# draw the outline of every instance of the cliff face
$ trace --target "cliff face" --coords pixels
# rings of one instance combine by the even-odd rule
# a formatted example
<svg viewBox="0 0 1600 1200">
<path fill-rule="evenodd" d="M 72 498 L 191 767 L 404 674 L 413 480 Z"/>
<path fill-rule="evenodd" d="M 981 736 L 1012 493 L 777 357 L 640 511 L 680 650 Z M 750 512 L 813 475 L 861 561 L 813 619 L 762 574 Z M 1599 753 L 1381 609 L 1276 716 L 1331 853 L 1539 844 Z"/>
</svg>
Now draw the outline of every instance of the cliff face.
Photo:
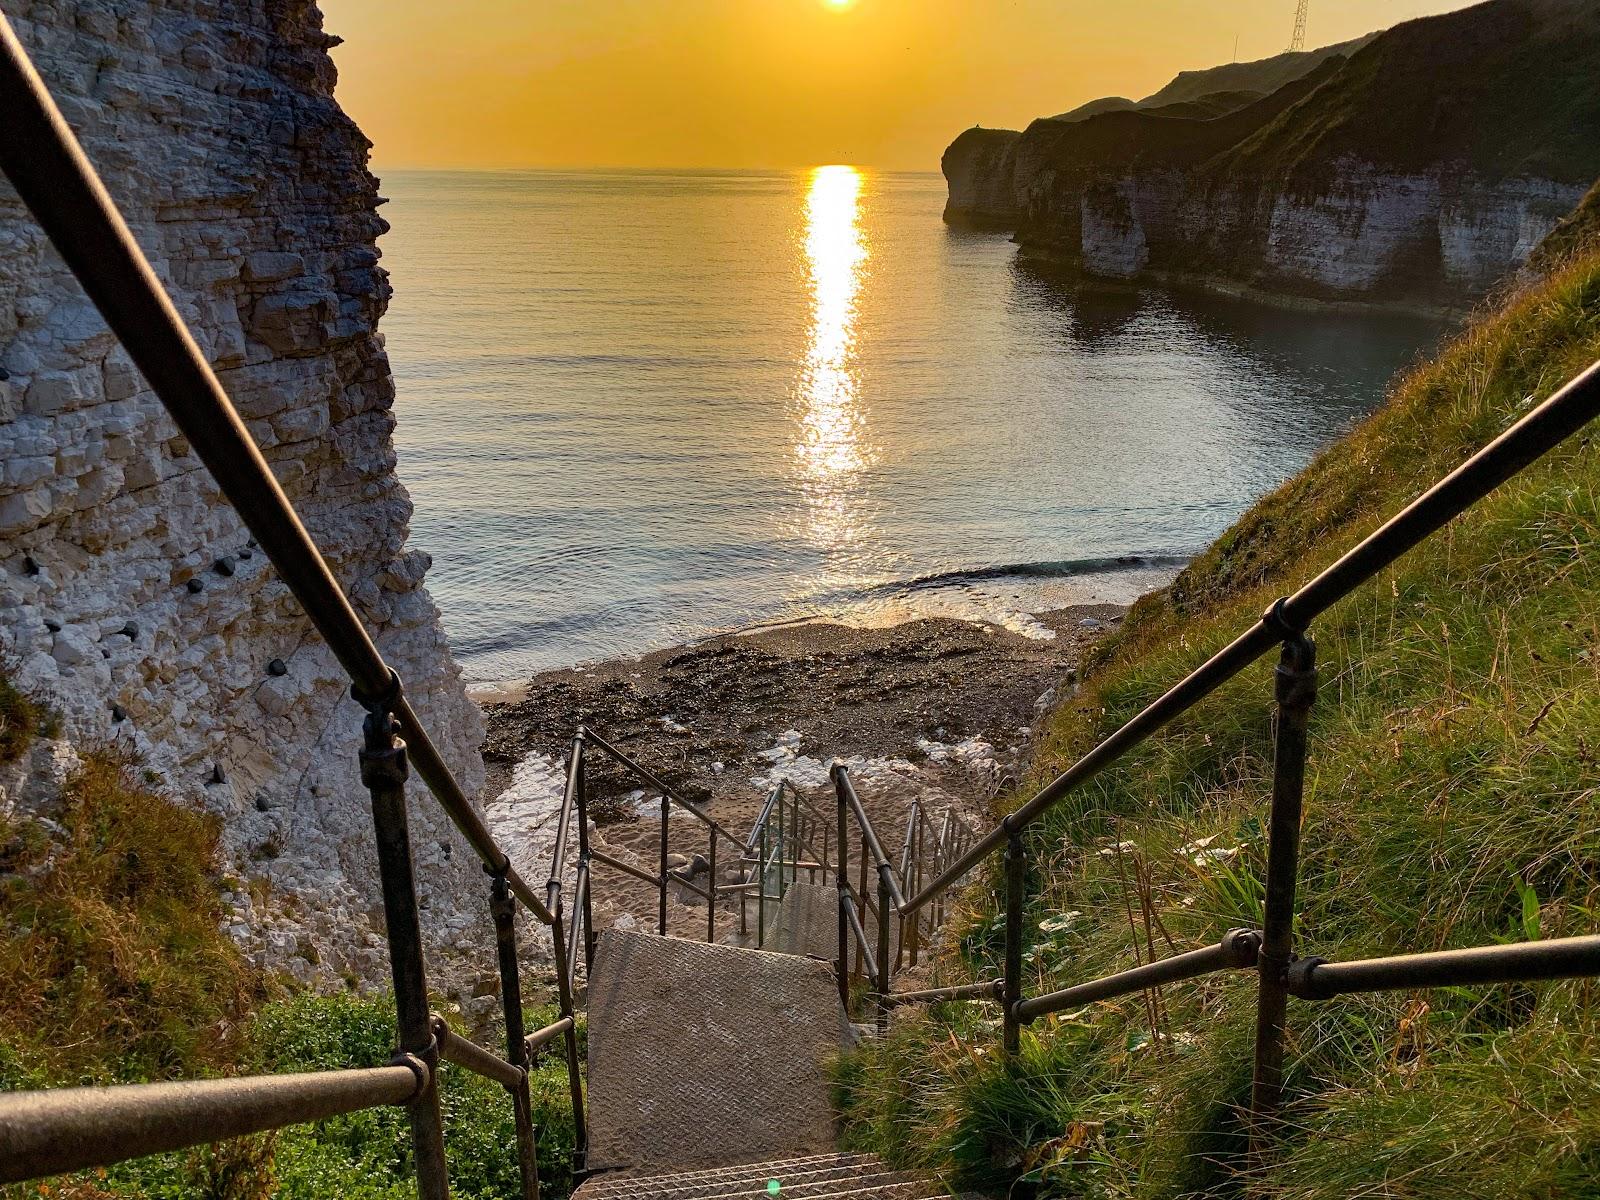
<svg viewBox="0 0 1600 1200">
<path fill-rule="evenodd" d="M 1177 106 L 1108 113 L 1077 122 L 1038 121 L 1019 137 L 1013 155 L 1014 224 L 1025 255 L 1098 277 L 1168 279 L 1294 298 L 1453 310 L 1464 309 L 1521 264 L 1600 173 L 1600 75 L 1600 14 L 1581 0 L 1495 0 L 1477 7 L 1396 27 L 1264 97 L 1216 115 L 1190 115 Z M 972 193 L 990 182 L 964 181 Z"/>
<path fill-rule="evenodd" d="M 1209 117 L 1227 114 L 1252 103 L 1316 70 L 1323 62 L 1365 44 L 1368 38 L 1307 52 L 1293 52 L 1254 62 L 1229 64 L 1205 70 L 1182 72 L 1159 91 L 1138 102 L 1122 97 L 1102 97 L 1064 113 L 1035 122 L 1027 133 L 1048 138 L 1065 126 L 1080 123 L 1104 114 L 1160 110 L 1160 115 L 1172 117 Z M 1023 221 L 1026 209 L 1021 189 L 1026 181 L 1018 176 L 1017 152 L 1024 135 L 1015 130 L 972 128 L 961 134 L 944 153 L 941 165 L 950 190 L 944 218 L 950 223 L 978 228 L 1013 230 Z"/>
<path fill-rule="evenodd" d="M 0 184 L 0 642 L 12 680 L 62 711 L 68 737 L 123 748 L 174 796 L 221 815 L 237 875 L 261 884 L 234 894 L 233 933 L 269 963 L 300 977 L 385 974 L 369 810 L 358 777 L 359 713 L 335 664 L 175 428 L 10 190 Z M 405 547 L 411 503 L 395 475 L 391 377 L 377 325 L 390 293 L 375 244 L 384 229 L 364 138 L 332 100 L 335 75 L 318 9 L 307 0 L 16 0 L 6 11 L 306 522 L 469 791 L 482 787 L 481 718 L 464 693 L 423 580 L 429 558 Z M 481 923 L 482 872 L 429 799 L 413 799 L 413 834 L 429 934 L 446 943 Z M 45 743 L 0 786 L 5 804 L 44 803 L 61 752 Z"/>
<path fill-rule="evenodd" d="M 947 222 L 978 228 L 1014 229 L 1021 216 L 1014 185 L 1016 153 L 1021 134 L 1008 130 L 988 130 L 975 127 L 962 133 L 943 154 L 941 166 L 950 190 L 944 216 Z"/>
</svg>

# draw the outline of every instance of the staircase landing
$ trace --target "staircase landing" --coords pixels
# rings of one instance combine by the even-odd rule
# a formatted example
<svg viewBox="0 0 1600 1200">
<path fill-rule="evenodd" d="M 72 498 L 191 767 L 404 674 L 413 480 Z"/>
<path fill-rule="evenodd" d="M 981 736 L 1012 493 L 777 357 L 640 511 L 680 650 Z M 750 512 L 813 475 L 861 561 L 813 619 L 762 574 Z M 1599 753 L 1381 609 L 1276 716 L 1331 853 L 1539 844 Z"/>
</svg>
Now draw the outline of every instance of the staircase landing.
<svg viewBox="0 0 1600 1200">
<path fill-rule="evenodd" d="M 588 1165 L 594 1171 L 688 1168 L 823 1154 L 833 1148 L 836 1133 L 824 1063 L 849 1037 L 829 964 L 805 958 L 614 930 L 602 933 L 588 990 L 590 1143 Z"/>
</svg>

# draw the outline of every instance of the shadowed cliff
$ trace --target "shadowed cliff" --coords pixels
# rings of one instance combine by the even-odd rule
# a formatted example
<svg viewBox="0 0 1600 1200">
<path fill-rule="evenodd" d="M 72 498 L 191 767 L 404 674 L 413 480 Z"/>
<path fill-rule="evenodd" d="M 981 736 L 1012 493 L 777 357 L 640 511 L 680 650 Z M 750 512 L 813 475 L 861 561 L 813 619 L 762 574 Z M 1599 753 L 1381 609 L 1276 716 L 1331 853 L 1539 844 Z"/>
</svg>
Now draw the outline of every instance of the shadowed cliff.
<svg viewBox="0 0 1600 1200">
<path fill-rule="evenodd" d="M 1600 12 L 1581 0 L 1494 0 L 1459 12 L 1407 23 L 1363 42 L 1330 48 L 1307 72 L 1262 97 L 1246 86 L 1197 97 L 1206 82 L 1241 84 L 1228 67 L 1176 82 L 1136 108 L 1038 120 L 1004 146 L 994 133 L 979 156 L 969 130 L 945 155 L 952 196 L 948 218 L 1016 229 L 1026 257 L 1096 278 L 1166 280 L 1313 302 L 1348 302 L 1449 311 L 1465 310 L 1521 264 L 1600 173 Z M 964 176 L 965 171 L 1006 170 L 1010 178 Z"/>
</svg>

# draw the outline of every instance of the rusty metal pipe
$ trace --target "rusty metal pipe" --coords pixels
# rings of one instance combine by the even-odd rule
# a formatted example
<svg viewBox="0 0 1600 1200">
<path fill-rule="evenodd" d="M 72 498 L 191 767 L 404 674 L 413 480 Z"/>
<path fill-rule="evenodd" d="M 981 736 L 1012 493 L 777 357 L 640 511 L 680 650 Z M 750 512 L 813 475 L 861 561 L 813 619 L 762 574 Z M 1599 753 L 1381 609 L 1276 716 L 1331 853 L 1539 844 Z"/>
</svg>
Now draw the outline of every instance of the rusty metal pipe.
<svg viewBox="0 0 1600 1200">
<path fill-rule="evenodd" d="M 896 1006 L 917 1003 L 933 1003 L 966 1000 L 979 1000 L 1004 1003 L 1004 981 L 991 981 L 971 984 L 891 994 L 888 998 L 890 1004 Z"/>
<path fill-rule="evenodd" d="M 452 1031 L 443 1017 L 433 1013 L 431 1023 L 440 1058 L 501 1084 L 509 1089 L 515 1089 L 526 1080 L 522 1069 Z"/>
<path fill-rule="evenodd" d="M 867 977 L 876 982 L 879 977 L 878 962 L 869 945 L 867 935 L 858 909 L 851 894 L 845 892 L 841 897 L 841 905 L 857 942 L 857 957 L 864 960 Z"/>
<path fill-rule="evenodd" d="M 215 1142 L 374 1107 L 407 1105 L 429 1088 L 430 1074 L 424 1062 L 409 1057 L 403 1062 L 377 1068 L 194 1081 L 47 1090 L 0 1095 L 0 1185 L 109 1165 L 133 1158 Z"/>
<path fill-rule="evenodd" d="M 715 831 L 732 845 L 743 849 L 743 844 L 698 806 L 685 799 L 659 777 L 613 745 L 593 730 L 586 727 L 584 732 L 587 739 L 630 771 L 651 785 L 651 789 L 665 795 L 695 818 Z"/>
<path fill-rule="evenodd" d="M 1434 987 L 1479 985 L 1600 976 L 1600 936 L 1581 936 L 1512 944 L 1440 951 L 1338 963 L 1311 956 L 1297 961 L 1288 969 L 1288 989 L 1293 996 L 1309 1000 L 1325 1000 L 1341 994 Z"/>
<path fill-rule="evenodd" d="M 539 1049 L 575 1028 L 574 1017 L 566 1016 L 547 1026 L 526 1036 L 524 1041 L 527 1053 L 530 1057 Z"/>
<path fill-rule="evenodd" d="M 1261 940 L 1259 932 L 1232 929 L 1217 945 L 1160 960 L 1074 987 L 1025 1000 L 1016 1006 L 1017 1017 L 1023 1022 L 1031 1022 L 1044 1015 L 1138 992 L 1166 984 L 1191 979 L 1224 970 L 1250 968 L 1256 966 Z"/>
</svg>

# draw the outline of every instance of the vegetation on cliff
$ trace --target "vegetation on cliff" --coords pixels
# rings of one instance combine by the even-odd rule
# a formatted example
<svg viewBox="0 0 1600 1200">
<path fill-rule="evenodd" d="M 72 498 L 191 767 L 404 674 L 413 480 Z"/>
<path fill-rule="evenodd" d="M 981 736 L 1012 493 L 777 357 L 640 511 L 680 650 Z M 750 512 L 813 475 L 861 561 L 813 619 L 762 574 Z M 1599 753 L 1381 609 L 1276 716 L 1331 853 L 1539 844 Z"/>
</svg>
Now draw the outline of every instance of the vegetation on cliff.
<svg viewBox="0 0 1600 1200">
<path fill-rule="evenodd" d="M 69 776 L 50 815 L 0 819 L 0 1090 L 377 1066 L 389 1061 L 395 1039 L 390 998 L 299 993 L 253 969 L 224 932 L 218 820 L 176 804 L 147 787 L 135 766 L 95 751 Z M 365 1200 L 405 1200 L 414 1195 L 405 1110 L 378 1109 L 253 1138 L 126 1163 L 105 1171 L 0 1191 L 0 1197 L 160 1197 L 166 1200 L 306 1200 L 334 1196 Z M 501 1086 L 446 1065 L 441 1083 L 456 1195 L 474 1200 L 514 1200 L 519 1194 L 511 1106 Z M 573 1136 L 565 1064 L 552 1058 L 532 1074 L 542 1178 L 547 1195 L 558 1198 L 570 1192 Z M 53 721 L 0 677 L 0 763 L 16 760 Z M 554 1011 L 529 1010 L 530 1029 L 554 1020 Z"/>
<path fill-rule="evenodd" d="M 1322 685 L 1311 728 L 1298 949 L 1342 958 L 1600 931 L 1600 745 L 1600 449 L 1591 433 L 1554 452 L 1317 622 Z M 841 1064 L 839 1082 L 849 1144 L 954 1171 L 965 1185 L 1003 1189 L 1022 1179 L 1053 1195 L 1107 1197 L 1234 1196 L 1246 1183 L 1240 1108 L 1248 1093 L 1255 979 L 1245 972 L 1061 1014 L 1024 1031 L 1020 1060 L 1002 1063 L 992 1008 L 951 1004 L 899 1020 L 892 1035 Z M 1253 1194 L 1338 1200 L 1354 1195 L 1452 1198 L 1590 1196 L 1600 1175 L 1600 1018 L 1589 982 L 1387 994 L 1292 1006 L 1287 1124 Z M 1600 243 L 1590 242 L 1397 384 L 1381 410 L 1249 512 L 1167 589 L 1141 602 L 1050 724 L 1022 798 L 1213 652 L 1256 617 L 1600 353 Z M 1144 955 L 1214 943 L 1228 927 L 1260 925 L 1271 720 L 1271 662 L 1243 675 L 1068 801 L 1032 831 L 1025 962 L 1030 995 L 1119 970 Z M 950 977 L 995 978 L 999 971 L 1001 915 L 992 881 L 973 890 L 946 968 Z"/>
<path fill-rule="evenodd" d="M 1530 176 L 1573 185 L 1589 185 L 1600 170 L 1594 131 L 1600 127 L 1600 90 L 1593 81 L 1600 56 L 1600 9 L 1570 0 L 1499 0 L 1457 12 L 1397 25 L 1352 54 L 1317 90 L 1212 165 L 1211 177 L 1290 176 L 1337 170 L 1350 157 L 1383 170 L 1420 173 L 1435 169 L 1470 170 L 1491 181 Z"/>
</svg>

